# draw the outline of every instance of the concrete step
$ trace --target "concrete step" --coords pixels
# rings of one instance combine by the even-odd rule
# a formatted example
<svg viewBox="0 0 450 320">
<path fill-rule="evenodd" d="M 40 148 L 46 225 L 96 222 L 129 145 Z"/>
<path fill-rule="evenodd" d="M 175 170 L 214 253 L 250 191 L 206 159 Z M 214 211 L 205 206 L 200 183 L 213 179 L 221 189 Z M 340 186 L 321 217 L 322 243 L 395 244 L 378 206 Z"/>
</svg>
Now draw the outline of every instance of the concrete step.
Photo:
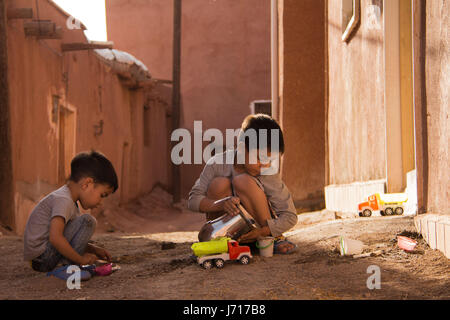
<svg viewBox="0 0 450 320">
<path fill-rule="evenodd" d="M 425 214 L 417 215 L 414 219 L 414 221 L 417 232 L 421 234 L 428 244 L 430 248 L 439 250 L 444 253 L 445 256 L 450 259 L 450 216 L 448 215 L 428 213 L 429 214 Z"/>
</svg>

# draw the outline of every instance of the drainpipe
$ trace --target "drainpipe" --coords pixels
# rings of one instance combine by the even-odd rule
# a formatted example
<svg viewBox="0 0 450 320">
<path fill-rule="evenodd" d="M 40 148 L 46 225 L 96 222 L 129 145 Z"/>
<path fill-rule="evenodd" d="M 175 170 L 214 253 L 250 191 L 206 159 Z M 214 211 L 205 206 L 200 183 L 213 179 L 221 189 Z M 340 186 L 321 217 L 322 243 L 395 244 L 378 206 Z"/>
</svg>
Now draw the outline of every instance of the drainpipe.
<svg viewBox="0 0 450 320">
<path fill-rule="evenodd" d="M 181 16 L 182 7 L 181 0 L 174 0 L 174 10 L 173 17 L 174 21 L 173 28 L 174 26 L 173 35 L 173 76 L 172 99 L 172 130 L 179 128 L 180 122 L 180 74 L 181 52 Z M 181 179 L 180 166 L 172 163 L 172 173 L 173 195 L 173 203 L 178 203 L 181 199 Z"/>
<path fill-rule="evenodd" d="M 413 3 L 413 58 L 414 104 L 414 115 L 415 147 L 414 145 L 415 155 L 416 178 L 417 184 L 417 196 L 418 214 L 426 213 L 428 206 L 428 182 L 429 178 L 428 161 L 428 140 L 427 117 L 426 82 L 425 83 L 426 67 L 425 59 L 426 55 L 426 5 L 425 1 L 419 0 L 414 0 Z"/>
<path fill-rule="evenodd" d="M 0 220 L 1 224 L 15 230 L 14 194 L 13 175 L 11 132 L 10 115 L 9 94 L 8 71 L 8 58 L 7 35 L 7 21 L 6 4 L 4 0 L 0 0 L 0 151 L 0 213 Z"/>
<path fill-rule="evenodd" d="M 278 63 L 279 65 L 278 56 L 278 0 L 271 0 L 271 88 L 272 110 L 272 117 L 278 121 L 279 121 L 279 78 Z"/>
<path fill-rule="evenodd" d="M 405 186 L 403 174 L 402 150 L 401 111 L 401 93 L 400 54 L 400 23 L 399 19 L 400 13 L 400 0 L 384 0 L 384 42 L 385 88 L 385 102 L 386 124 L 385 132 L 386 148 L 386 164 L 387 192 L 390 193 L 402 192 Z"/>
</svg>

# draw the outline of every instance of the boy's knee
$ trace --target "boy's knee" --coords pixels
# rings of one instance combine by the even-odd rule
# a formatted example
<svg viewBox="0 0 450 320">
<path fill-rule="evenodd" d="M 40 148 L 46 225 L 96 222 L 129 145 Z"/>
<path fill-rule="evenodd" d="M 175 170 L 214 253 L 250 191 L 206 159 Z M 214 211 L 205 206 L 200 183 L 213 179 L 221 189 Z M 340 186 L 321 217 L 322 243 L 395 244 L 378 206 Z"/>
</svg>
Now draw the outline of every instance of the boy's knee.
<svg viewBox="0 0 450 320">
<path fill-rule="evenodd" d="M 253 178 L 249 175 L 244 173 L 245 174 L 241 174 L 233 178 L 232 182 L 233 186 L 236 191 L 243 191 L 248 190 L 249 187 L 252 187 L 257 186 L 257 185 Z"/>
<path fill-rule="evenodd" d="M 96 218 L 89 214 L 84 214 L 80 217 L 85 225 L 90 228 L 95 229 L 97 225 L 97 221 Z"/>
<path fill-rule="evenodd" d="M 210 183 L 208 187 L 207 194 L 208 198 L 215 199 L 219 199 L 232 195 L 230 179 L 225 177 L 215 177 Z"/>
</svg>

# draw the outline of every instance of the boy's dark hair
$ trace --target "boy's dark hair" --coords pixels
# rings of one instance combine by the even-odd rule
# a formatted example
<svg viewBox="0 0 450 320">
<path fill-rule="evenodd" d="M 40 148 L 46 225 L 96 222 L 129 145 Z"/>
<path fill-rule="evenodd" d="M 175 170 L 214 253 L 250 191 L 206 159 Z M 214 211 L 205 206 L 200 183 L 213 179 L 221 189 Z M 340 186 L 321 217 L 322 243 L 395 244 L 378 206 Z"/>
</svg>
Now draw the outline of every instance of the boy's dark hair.
<svg viewBox="0 0 450 320">
<path fill-rule="evenodd" d="M 92 178 L 95 183 L 106 184 L 113 188 L 113 194 L 118 188 L 118 181 L 116 173 L 114 168 L 112 164 L 104 155 L 99 152 L 93 150 L 89 152 L 82 152 L 75 156 L 71 162 L 71 174 L 69 180 L 76 182 L 83 178 L 88 177 Z"/>
<path fill-rule="evenodd" d="M 280 154 L 284 153 L 284 140 L 282 131 L 279 125 L 276 120 L 269 116 L 265 114 L 253 114 L 247 116 L 244 120 L 241 127 L 242 132 L 245 133 L 247 130 L 252 129 L 256 131 L 256 137 L 257 143 L 256 148 L 259 149 L 262 147 L 266 147 L 270 151 L 272 143 L 276 143 L 275 141 L 271 141 L 271 130 L 278 130 L 278 142 L 279 150 Z M 259 133 L 261 129 L 267 129 L 267 145 L 264 141 L 260 141 L 260 133 Z M 246 150 L 249 151 L 250 149 L 250 138 L 246 135 L 244 139 Z"/>
</svg>

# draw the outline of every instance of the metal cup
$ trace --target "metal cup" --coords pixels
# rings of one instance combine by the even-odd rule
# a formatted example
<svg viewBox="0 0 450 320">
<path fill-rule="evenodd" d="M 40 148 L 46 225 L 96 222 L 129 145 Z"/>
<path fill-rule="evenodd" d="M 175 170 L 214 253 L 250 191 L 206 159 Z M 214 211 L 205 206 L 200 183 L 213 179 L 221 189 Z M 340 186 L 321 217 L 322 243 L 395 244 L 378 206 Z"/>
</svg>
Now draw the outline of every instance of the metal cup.
<svg viewBox="0 0 450 320">
<path fill-rule="evenodd" d="M 214 220 L 208 221 L 201 229 L 198 235 L 199 242 L 209 241 L 214 239 L 218 237 L 229 237 L 234 240 L 238 239 L 242 235 L 249 232 L 253 229 L 258 227 L 258 225 L 251 215 L 239 204 L 237 206 L 240 211 L 238 215 L 232 215 L 227 213 L 221 216 Z M 221 199 L 215 202 L 215 204 L 228 200 L 231 197 L 226 197 L 228 198 Z"/>
</svg>

